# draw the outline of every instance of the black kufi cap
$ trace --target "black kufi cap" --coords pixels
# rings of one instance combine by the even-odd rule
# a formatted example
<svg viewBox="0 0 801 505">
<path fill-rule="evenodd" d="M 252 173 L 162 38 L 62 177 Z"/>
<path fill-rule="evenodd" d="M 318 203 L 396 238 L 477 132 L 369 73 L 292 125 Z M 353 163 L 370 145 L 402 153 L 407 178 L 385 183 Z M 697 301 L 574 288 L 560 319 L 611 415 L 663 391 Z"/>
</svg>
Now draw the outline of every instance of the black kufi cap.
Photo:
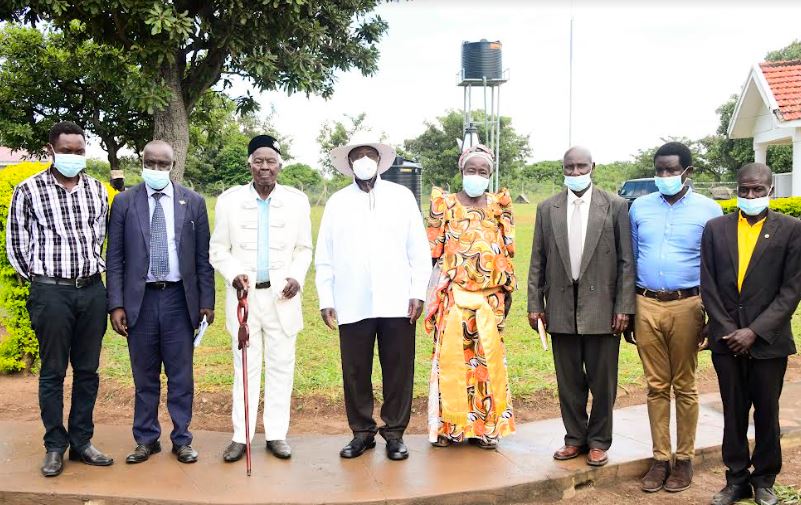
<svg viewBox="0 0 801 505">
<path fill-rule="evenodd" d="M 256 150 L 263 147 L 267 147 L 272 149 L 280 155 L 281 154 L 279 142 L 273 137 L 269 135 L 259 135 L 252 138 L 248 145 L 248 155 L 250 155 Z"/>
</svg>

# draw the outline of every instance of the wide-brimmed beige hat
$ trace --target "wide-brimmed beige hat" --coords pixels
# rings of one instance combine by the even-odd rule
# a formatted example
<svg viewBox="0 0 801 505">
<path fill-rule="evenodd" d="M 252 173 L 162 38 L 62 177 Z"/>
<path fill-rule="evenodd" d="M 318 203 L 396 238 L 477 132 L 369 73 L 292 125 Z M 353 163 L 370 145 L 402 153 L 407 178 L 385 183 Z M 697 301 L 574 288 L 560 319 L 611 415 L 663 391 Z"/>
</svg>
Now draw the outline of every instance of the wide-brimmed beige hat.
<svg viewBox="0 0 801 505">
<path fill-rule="evenodd" d="M 380 174 L 386 171 L 393 165 L 396 155 L 395 149 L 386 144 L 378 142 L 374 142 L 372 138 L 362 135 L 356 135 L 348 145 L 334 148 L 330 152 L 330 159 L 334 167 L 341 173 L 346 176 L 351 177 L 354 175 L 349 163 L 348 156 L 351 150 L 363 146 L 368 146 L 377 150 L 380 158 L 377 172 Z"/>
</svg>

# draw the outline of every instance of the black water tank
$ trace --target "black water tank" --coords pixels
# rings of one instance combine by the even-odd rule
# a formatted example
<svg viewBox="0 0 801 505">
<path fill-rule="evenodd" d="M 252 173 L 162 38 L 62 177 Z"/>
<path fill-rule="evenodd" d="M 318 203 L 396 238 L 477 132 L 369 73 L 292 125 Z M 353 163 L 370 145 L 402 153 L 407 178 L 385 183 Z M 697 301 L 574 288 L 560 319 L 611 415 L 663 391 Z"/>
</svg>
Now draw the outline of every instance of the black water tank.
<svg viewBox="0 0 801 505">
<path fill-rule="evenodd" d="M 422 166 L 414 161 L 407 160 L 402 157 L 397 157 L 390 169 L 381 174 L 381 178 L 401 185 L 409 189 L 414 195 L 417 201 L 419 207 L 421 202 L 422 182 Z"/>
<path fill-rule="evenodd" d="M 481 80 L 485 77 L 489 80 L 497 80 L 502 79 L 502 60 L 501 51 L 502 45 L 500 41 L 489 41 L 483 39 L 479 42 L 463 42 L 462 51 L 462 66 L 464 79 L 474 79 Z"/>
</svg>

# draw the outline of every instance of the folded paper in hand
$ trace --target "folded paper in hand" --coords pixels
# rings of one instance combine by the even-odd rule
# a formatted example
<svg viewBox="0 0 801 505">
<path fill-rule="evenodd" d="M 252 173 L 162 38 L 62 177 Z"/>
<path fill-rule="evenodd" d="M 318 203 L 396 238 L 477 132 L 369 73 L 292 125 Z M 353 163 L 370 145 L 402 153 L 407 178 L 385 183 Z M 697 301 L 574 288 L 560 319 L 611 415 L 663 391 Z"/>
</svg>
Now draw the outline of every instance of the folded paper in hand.
<svg viewBox="0 0 801 505">
<path fill-rule="evenodd" d="M 196 335 L 194 339 L 194 347 L 196 348 L 200 346 L 203 336 L 209 326 L 205 315 L 200 324 Z"/>
</svg>

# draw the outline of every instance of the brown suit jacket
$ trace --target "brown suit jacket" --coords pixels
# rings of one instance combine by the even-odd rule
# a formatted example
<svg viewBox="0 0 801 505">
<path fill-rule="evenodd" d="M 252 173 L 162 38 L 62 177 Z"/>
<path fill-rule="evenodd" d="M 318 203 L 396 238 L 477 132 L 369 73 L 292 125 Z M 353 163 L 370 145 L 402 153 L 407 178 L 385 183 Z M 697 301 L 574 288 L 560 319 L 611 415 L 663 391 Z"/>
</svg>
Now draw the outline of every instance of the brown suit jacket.
<svg viewBox="0 0 801 505">
<path fill-rule="evenodd" d="M 613 314 L 633 314 L 635 310 L 635 274 L 627 202 L 621 198 L 593 186 L 587 231 L 578 282 L 578 301 L 575 305 L 568 244 L 567 219 L 567 189 L 539 204 L 537 210 L 528 285 L 528 312 L 546 312 L 549 333 L 610 334 Z"/>
<path fill-rule="evenodd" d="M 703 232 L 701 250 L 701 294 L 709 319 L 709 341 L 712 352 L 726 354 L 731 352 L 722 337 L 738 329 L 749 327 L 759 336 L 750 351 L 752 358 L 765 359 L 787 356 L 796 352 L 791 326 L 791 319 L 801 299 L 801 223 L 798 219 L 769 210 L 746 272 L 741 293 L 737 287 L 739 263 L 738 240 L 738 212 L 709 220 Z"/>
</svg>

